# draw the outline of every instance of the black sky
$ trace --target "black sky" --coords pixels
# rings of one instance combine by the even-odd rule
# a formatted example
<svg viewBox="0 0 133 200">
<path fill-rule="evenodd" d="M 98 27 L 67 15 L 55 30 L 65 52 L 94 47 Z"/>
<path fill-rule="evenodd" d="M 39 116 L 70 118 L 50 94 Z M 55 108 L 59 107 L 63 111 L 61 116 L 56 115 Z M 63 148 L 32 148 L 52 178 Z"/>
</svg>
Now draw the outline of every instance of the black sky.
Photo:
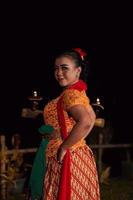
<svg viewBox="0 0 133 200">
<path fill-rule="evenodd" d="M 97 9 L 89 15 L 88 13 L 89 9 L 82 12 L 82 18 L 79 14 L 77 18 L 76 14 L 61 19 L 63 11 L 54 19 L 47 16 L 40 16 L 39 11 L 33 14 L 33 11 L 26 14 L 19 15 L 19 10 L 16 15 L 12 14 L 3 16 L 3 23 L 1 43 L 2 43 L 2 50 L 0 88 L 1 93 L 0 106 L 0 131 L 3 133 L 18 131 L 21 118 L 20 114 L 22 108 L 27 104 L 27 96 L 31 95 L 33 90 L 37 89 L 44 98 L 42 106 L 50 99 L 58 94 L 58 88 L 53 77 L 52 64 L 53 66 L 53 59 L 58 52 L 67 48 L 80 47 L 87 51 L 90 62 L 91 74 L 90 80 L 88 82 L 88 92 L 92 102 L 99 96 L 102 104 L 105 106 L 105 117 L 110 120 L 111 120 L 116 130 L 116 134 L 121 141 L 127 140 L 129 142 L 131 138 L 128 118 L 130 97 L 131 90 L 129 81 L 130 73 L 130 63 L 131 53 L 129 49 L 131 44 L 131 37 L 130 16 L 125 19 L 125 13 L 117 9 L 112 11 L 107 10 L 102 11 Z M 129 137 L 125 137 L 125 131 L 127 136 Z"/>
</svg>

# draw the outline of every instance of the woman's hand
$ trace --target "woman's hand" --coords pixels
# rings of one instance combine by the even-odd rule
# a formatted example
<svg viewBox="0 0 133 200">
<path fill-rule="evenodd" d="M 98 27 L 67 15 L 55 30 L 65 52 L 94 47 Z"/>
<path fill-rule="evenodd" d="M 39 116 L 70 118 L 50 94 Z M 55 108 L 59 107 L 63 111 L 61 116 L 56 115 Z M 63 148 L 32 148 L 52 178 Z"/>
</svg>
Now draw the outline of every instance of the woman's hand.
<svg viewBox="0 0 133 200">
<path fill-rule="evenodd" d="M 67 150 L 62 146 L 60 146 L 57 152 L 57 159 L 58 163 L 62 164 L 62 162 Z"/>
</svg>

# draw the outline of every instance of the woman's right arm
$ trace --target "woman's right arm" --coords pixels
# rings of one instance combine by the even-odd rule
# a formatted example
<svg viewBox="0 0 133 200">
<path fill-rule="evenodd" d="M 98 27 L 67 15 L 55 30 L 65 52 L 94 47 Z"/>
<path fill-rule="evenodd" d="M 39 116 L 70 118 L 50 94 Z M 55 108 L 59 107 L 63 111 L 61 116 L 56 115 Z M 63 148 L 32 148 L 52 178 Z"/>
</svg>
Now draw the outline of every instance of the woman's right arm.
<svg viewBox="0 0 133 200">
<path fill-rule="evenodd" d="M 84 105 L 76 105 L 72 107 L 71 107 L 69 111 L 70 116 L 73 118 L 76 123 L 72 129 L 69 135 L 65 141 L 61 144 L 58 154 L 58 158 L 57 158 L 59 162 L 62 162 L 62 160 L 65 154 L 67 149 L 71 147 L 82 139 L 86 137 L 89 134 L 93 127 L 95 122 L 95 114 L 91 106 L 90 105 L 88 110 Z"/>
</svg>

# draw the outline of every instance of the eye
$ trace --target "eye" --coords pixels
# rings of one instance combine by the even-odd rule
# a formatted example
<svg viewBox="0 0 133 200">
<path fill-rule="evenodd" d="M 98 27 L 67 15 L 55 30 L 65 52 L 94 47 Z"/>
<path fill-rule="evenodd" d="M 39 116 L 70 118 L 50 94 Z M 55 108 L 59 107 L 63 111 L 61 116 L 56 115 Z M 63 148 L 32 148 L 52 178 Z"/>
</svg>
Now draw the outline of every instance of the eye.
<svg viewBox="0 0 133 200">
<path fill-rule="evenodd" d="M 62 70 L 65 71 L 69 70 L 69 68 L 64 66 L 63 65 Z"/>
</svg>

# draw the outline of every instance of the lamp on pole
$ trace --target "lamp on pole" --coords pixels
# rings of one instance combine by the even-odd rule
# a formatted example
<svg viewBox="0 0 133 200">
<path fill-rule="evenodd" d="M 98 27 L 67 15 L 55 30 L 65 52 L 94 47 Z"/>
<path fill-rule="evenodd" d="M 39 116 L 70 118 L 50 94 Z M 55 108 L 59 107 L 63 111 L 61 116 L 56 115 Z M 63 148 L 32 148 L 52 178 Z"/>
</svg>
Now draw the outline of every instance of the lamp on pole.
<svg viewBox="0 0 133 200">
<path fill-rule="evenodd" d="M 43 111 L 38 109 L 40 101 L 44 100 L 43 99 L 43 97 L 39 96 L 37 91 L 33 91 L 32 95 L 28 97 L 28 99 L 31 103 L 31 108 L 23 108 L 22 111 L 21 116 L 25 118 L 36 118 L 38 115 L 43 113 Z"/>
<path fill-rule="evenodd" d="M 101 113 L 103 109 L 104 111 L 104 107 L 101 105 L 100 98 L 97 98 L 95 103 L 92 104 L 93 107 L 96 114 L 96 118 L 95 125 L 97 127 L 103 128 L 105 124 L 105 121 L 103 117 L 102 119 Z M 100 175 L 102 171 L 102 157 L 103 149 L 99 147 L 98 150 L 98 169 Z M 98 144 L 101 145 L 103 144 L 103 135 L 101 131 L 100 131 L 98 135 Z"/>
</svg>

